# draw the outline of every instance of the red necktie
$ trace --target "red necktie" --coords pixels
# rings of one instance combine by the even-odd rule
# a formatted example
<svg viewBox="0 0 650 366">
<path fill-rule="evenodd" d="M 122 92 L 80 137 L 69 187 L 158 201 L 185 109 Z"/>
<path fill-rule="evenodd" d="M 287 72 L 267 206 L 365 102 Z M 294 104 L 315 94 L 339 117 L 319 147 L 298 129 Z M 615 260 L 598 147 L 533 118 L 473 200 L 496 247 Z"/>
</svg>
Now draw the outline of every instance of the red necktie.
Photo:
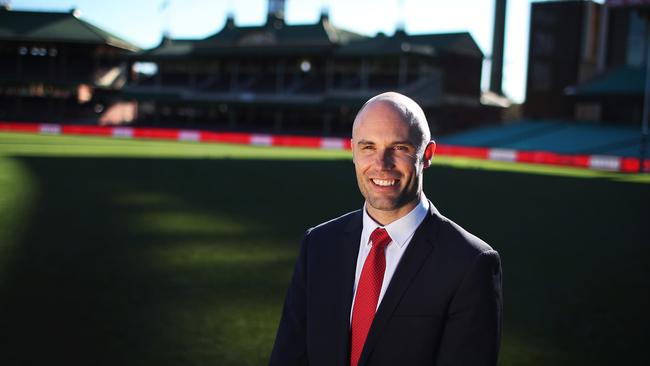
<svg viewBox="0 0 650 366">
<path fill-rule="evenodd" d="M 384 228 L 377 228 L 371 233 L 370 240 L 372 247 L 364 263 L 356 293 L 352 318 L 351 346 L 350 363 L 351 366 L 357 366 L 364 345 L 377 308 L 378 300 L 382 285 L 385 268 L 385 248 L 392 240 Z"/>
</svg>

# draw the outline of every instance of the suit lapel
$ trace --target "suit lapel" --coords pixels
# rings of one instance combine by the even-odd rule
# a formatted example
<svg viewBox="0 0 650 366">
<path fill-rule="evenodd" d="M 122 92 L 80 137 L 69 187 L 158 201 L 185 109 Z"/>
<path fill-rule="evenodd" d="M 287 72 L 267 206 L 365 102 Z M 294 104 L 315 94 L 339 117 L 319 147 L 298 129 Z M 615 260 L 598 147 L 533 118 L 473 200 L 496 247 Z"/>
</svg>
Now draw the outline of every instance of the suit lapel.
<svg viewBox="0 0 650 366">
<path fill-rule="evenodd" d="M 434 206 L 430 202 L 430 211 L 416 231 L 409 245 L 399 263 L 378 309 L 376 313 L 360 358 L 359 365 L 365 365 L 366 361 L 373 349 L 382 331 L 388 322 L 401 299 L 403 295 L 433 250 L 433 242 L 438 230 L 438 212 Z"/>
<path fill-rule="evenodd" d="M 338 346 L 339 352 L 339 360 L 338 365 L 343 366 L 348 365 L 349 361 L 350 331 L 350 316 L 352 299 L 359 245 L 362 229 L 362 212 L 358 211 L 351 217 L 344 233 L 339 242 L 340 268 L 337 272 L 339 274 L 340 298 L 338 316 L 338 333 L 336 339 L 341 340 Z"/>
</svg>

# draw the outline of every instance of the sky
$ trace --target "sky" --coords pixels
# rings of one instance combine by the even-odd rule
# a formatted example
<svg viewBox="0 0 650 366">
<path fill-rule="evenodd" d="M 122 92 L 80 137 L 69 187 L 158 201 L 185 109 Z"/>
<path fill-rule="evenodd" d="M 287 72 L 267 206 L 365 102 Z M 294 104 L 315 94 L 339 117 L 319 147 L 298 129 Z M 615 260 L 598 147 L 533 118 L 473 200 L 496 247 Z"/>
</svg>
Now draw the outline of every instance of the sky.
<svg viewBox="0 0 650 366">
<path fill-rule="evenodd" d="M 81 11 L 81 18 L 143 48 L 152 48 L 159 44 L 164 31 L 174 38 L 200 39 L 215 33 L 223 28 L 228 12 L 233 14 L 237 25 L 261 25 L 266 21 L 267 0 L 43 0 L 14 0 L 9 2 L 13 10 L 68 11 L 73 8 Z M 328 9 L 330 20 L 334 26 L 373 37 L 379 31 L 391 36 L 399 23 L 403 24 L 406 32 L 410 34 L 437 33 L 468 31 L 486 56 L 483 73 L 482 89 L 487 89 L 489 82 L 489 58 L 491 51 L 495 0 L 286 0 L 285 20 L 289 24 L 308 24 L 317 22 L 323 9 Z M 504 94 L 516 102 L 522 102 L 525 97 L 530 4 L 531 0 L 507 0 L 503 86 Z"/>
</svg>

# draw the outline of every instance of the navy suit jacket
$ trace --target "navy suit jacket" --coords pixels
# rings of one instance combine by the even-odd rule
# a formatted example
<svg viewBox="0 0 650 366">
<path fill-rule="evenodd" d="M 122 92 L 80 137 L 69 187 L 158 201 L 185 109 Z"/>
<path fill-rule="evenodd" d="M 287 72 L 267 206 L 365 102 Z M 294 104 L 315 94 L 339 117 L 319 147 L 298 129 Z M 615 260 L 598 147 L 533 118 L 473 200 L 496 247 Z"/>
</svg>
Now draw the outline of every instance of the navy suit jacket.
<svg viewBox="0 0 650 366">
<path fill-rule="evenodd" d="M 431 204 L 429 213 L 416 231 L 397 268 L 375 315 L 358 366 L 398 365 L 403 366 L 432 365 L 496 365 L 501 335 L 502 301 L 500 259 L 498 253 L 485 243 L 442 215 Z M 362 212 L 358 210 L 308 230 L 304 238 L 286 298 L 280 323 L 270 361 L 271 366 L 315 365 L 332 366 L 349 366 L 350 316 L 357 258 L 362 227 Z"/>
</svg>

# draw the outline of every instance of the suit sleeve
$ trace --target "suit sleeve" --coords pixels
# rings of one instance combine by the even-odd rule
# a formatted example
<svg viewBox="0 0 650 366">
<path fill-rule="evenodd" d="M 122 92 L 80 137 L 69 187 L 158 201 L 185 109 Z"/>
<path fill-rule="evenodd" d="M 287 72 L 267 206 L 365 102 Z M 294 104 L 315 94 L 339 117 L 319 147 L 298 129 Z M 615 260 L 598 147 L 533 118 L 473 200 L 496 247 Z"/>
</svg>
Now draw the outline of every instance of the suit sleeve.
<svg viewBox="0 0 650 366">
<path fill-rule="evenodd" d="M 501 269 L 500 259 L 498 253 L 492 249 L 478 255 L 466 273 L 457 291 L 450 304 L 447 321 L 443 333 L 438 353 L 437 366 L 444 366 L 453 365 L 492 366 L 497 365 L 497 360 L 501 335 L 502 308 Z"/>
<path fill-rule="evenodd" d="M 307 233 L 302 242 L 300 251 L 285 300 L 283 310 L 274 345 L 270 359 L 269 366 L 289 366 L 308 365 L 306 341 L 306 269 L 307 245 L 309 233 Z"/>
</svg>

